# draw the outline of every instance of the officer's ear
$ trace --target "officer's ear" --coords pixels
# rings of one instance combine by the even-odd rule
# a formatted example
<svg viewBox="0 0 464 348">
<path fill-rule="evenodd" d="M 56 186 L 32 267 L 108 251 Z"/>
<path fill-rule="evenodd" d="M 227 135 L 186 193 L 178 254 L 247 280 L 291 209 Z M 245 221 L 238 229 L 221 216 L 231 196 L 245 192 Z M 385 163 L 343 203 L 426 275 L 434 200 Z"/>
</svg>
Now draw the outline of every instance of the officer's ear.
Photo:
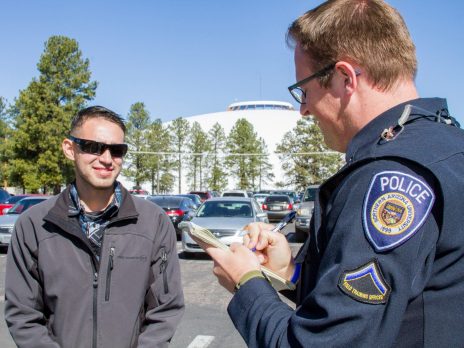
<svg viewBox="0 0 464 348">
<path fill-rule="evenodd" d="M 343 84 L 345 91 L 348 95 L 352 95 L 355 91 L 358 85 L 358 77 L 360 74 L 360 69 L 347 62 L 343 61 L 338 61 L 335 67 L 338 74 L 340 74 L 342 78 Z"/>
</svg>

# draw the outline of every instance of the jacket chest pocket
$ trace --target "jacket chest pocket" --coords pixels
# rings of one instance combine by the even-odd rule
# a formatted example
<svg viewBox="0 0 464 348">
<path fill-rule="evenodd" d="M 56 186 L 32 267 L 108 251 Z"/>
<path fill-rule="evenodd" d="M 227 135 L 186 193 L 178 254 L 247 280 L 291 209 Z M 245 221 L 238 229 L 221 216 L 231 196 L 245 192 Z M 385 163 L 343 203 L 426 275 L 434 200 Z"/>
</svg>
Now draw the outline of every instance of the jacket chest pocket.
<svg viewBox="0 0 464 348">
<path fill-rule="evenodd" d="M 105 301 L 109 301 L 110 300 L 111 286 L 111 279 L 114 266 L 114 261 L 115 247 L 110 247 L 109 253 L 109 257 L 107 271 L 106 278 L 105 297 Z"/>
</svg>

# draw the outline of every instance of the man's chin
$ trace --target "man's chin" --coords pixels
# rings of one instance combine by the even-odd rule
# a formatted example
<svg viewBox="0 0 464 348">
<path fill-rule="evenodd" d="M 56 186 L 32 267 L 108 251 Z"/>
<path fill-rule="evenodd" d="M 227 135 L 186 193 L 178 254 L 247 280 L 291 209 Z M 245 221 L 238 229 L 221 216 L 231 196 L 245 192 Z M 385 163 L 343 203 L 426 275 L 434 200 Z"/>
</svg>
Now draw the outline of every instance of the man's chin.
<svg viewBox="0 0 464 348">
<path fill-rule="evenodd" d="M 108 178 L 106 179 L 99 179 L 92 183 L 93 188 L 96 190 L 101 191 L 106 191 L 110 189 L 112 190 L 113 189 L 116 178 Z"/>
</svg>

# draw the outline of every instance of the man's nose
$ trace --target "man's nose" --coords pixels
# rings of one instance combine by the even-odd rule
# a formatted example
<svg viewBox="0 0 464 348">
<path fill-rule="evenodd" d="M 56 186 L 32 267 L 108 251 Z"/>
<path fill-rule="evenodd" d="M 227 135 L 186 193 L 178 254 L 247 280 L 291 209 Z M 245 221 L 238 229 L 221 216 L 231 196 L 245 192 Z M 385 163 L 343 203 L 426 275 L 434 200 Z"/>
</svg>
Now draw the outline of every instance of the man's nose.
<svg viewBox="0 0 464 348">
<path fill-rule="evenodd" d="M 99 156 L 99 160 L 103 163 L 111 163 L 112 161 L 112 157 L 109 149 L 108 148 Z"/>
</svg>

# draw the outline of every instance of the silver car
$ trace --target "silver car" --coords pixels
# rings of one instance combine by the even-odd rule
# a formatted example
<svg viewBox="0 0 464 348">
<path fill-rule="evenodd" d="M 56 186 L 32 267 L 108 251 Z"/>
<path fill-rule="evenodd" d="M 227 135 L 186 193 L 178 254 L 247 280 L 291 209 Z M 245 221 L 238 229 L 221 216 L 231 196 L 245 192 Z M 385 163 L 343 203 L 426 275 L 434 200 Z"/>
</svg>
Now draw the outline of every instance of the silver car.
<svg viewBox="0 0 464 348">
<path fill-rule="evenodd" d="M 301 203 L 297 211 L 297 214 L 295 222 L 295 227 L 297 235 L 301 238 L 301 237 L 305 238 L 309 234 L 310 222 L 312 215 L 314 207 L 314 203 L 315 199 L 319 186 L 320 185 L 311 185 L 306 189 Z"/>
<path fill-rule="evenodd" d="M 261 210 L 259 205 L 254 198 L 242 197 L 216 197 L 208 200 L 203 203 L 190 221 L 209 230 L 226 245 L 236 242 L 241 243 L 243 238 L 240 234 L 241 230 L 248 224 L 252 222 L 268 222 L 267 214 Z M 179 227 L 182 231 L 182 246 L 185 253 L 197 253 L 203 251 L 196 242 L 188 234 L 189 222 L 180 222 Z"/>
<path fill-rule="evenodd" d="M 27 197 L 22 199 L 16 203 L 13 207 L 8 210 L 7 214 L 0 216 L 0 246 L 6 246 L 10 244 L 11 237 L 13 230 L 14 225 L 20 214 L 32 206 L 41 202 L 49 198 L 51 196 L 42 196 L 38 197 Z"/>
</svg>

